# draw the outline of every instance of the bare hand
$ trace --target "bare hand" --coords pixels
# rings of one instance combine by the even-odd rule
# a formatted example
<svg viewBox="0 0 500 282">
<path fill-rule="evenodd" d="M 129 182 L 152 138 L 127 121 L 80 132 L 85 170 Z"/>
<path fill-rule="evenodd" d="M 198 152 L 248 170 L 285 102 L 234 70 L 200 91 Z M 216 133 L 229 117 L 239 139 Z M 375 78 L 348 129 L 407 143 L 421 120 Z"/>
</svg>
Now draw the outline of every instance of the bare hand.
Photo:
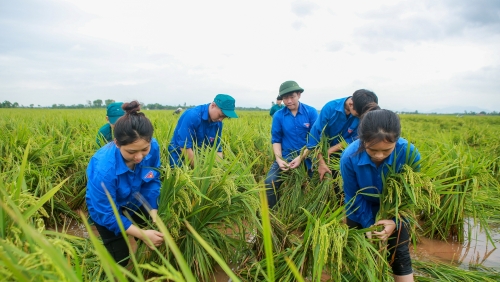
<svg viewBox="0 0 500 282">
<path fill-rule="evenodd" d="M 289 170 L 290 166 L 286 161 L 279 159 L 276 160 L 276 161 L 278 164 L 281 170 L 285 171 Z"/>
<path fill-rule="evenodd" d="M 381 232 L 373 231 L 373 234 L 383 241 L 387 240 L 389 237 L 394 231 L 396 227 L 396 225 L 394 221 L 392 220 L 380 220 L 374 224 L 377 225 L 382 225 L 385 227 L 384 228 Z"/>
<path fill-rule="evenodd" d="M 301 163 L 301 158 L 302 157 L 298 156 L 289 163 L 289 167 L 292 169 L 297 168 Z"/>
<path fill-rule="evenodd" d="M 332 174 L 332 172 L 328 167 L 326 164 L 319 164 L 318 169 L 319 174 L 320 176 L 320 180 L 323 181 L 325 174 L 328 173 Z"/>
<path fill-rule="evenodd" d="M 145 237 L 143 240 L 150 249 L 154 249 L 154 247 L 159 247 L 164 241 L 163 234 L 155 230 L 145 230 L 144 232 L 144 236 L 150 239 L 147 240 Z M 152 243 L 154 246 L 153 246 L 149 244 Z M 150 240 L 152 242 L 149 242 L 149 241 Z"/>
</svg>

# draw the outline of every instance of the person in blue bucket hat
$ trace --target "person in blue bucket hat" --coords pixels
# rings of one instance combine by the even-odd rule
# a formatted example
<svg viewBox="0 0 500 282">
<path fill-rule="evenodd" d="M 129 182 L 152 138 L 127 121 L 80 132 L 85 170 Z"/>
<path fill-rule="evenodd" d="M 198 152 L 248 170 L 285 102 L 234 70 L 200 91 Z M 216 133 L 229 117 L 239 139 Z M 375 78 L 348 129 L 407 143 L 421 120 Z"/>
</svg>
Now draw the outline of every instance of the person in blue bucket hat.
<svg viewBox="0 0 500 282">
<path fill-rule="evenodd" d="M 191 109 L 186 110 L 179 119 L 175 129 L 170 143 L 168 149 L 170 155 L 169 160 L 171 167 L 177 167 L 182 166 L 185 161 L 192 167 L 194 167 L 195 152 L 194 147 L 209 146 L 215 146 L 218 156 L 223 159 L 222 147 L 220 143 L 222 133 L 223 125 L 222 121 L 226 118 L 239 118 L 235 111 L 235 100 L 232 96 L 225 94 L 218 94 L 211 103 L 200 105 Z"/>
<path fill-rule="evenodd" d="M 112 141 L 113 139 L 113 135 L 114 125 L 118 119 L 124 115 L 125 113 L 122 108 L 123 102 L 116 102 L 110 103 L 107 107 L 107 112 L 106 117 L 107 123 L 102 126 L 99 130 L 96 137 L 96 142 L 99 148 Z"/>
</svg>

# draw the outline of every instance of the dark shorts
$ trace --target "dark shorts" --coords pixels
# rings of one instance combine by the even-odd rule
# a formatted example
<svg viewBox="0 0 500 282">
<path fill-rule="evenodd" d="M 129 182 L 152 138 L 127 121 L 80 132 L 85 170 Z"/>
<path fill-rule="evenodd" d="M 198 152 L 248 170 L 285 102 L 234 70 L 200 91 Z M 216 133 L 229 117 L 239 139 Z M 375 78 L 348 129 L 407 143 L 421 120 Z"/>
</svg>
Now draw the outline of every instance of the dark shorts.
<svg viewBox="0 0 500 282">
<path fill-rule="evenodd" d="M 104 245 L 115 261 L 124 267 L 127 266 L 129 259 L 129 250 L 126 240 L 122 234 L 116 235 L 108 229 L 96 223 L 94 223 L 99 234 L 100 235 Z M 141 218 L 141 216 L 150 219 L 149 212 L 142 206 L 136 211 L 127 210 L 134 223 L 138 226 L 142 228 L 146 225 L 146 221 Z"/>
<path fill-rule="evenodd" d="M 388 247 L 389 253 L 387 258 L 390 265 L 394 274 L 399 276 L 408 275 L 413 273 L 410 253 L 409 248 L 410 238 L 408 230 L 408 224 L 400 221 L 399 226 L 389 238 L 388 243 Z M 349 228 L 353 228 L 362 229 L 362 225 L 358 223 L 347 218 L 347 224 Z"/>
</svg>

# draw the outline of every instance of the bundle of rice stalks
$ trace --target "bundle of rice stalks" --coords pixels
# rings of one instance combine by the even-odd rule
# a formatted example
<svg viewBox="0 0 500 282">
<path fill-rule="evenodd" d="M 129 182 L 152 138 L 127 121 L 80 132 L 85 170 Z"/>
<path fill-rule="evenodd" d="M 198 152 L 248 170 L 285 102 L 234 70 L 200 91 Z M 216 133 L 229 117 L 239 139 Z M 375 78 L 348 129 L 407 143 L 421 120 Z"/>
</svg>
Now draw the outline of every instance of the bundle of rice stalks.
<svg viewBox="0 0 500 282">
<path fill-rule="evenodd" d="M 242 255 L 241 250 L 246 249 L 246 237 L 255 228 L 256 212 L 258 204 L 256 183 L 247 168 L 242 167 L 238 160 L 227 157 L 223 160 L 218 161 L 215 148 L 198 148 L 195 169 L 190 169 L 183 167 L 173 169 L 167 168 L 164 171 L 162 188 L 159 200 L 159 215 L 173 236 L 188 264 L 199 279 L 207 282 L 213 273 L 216 262 L 186 227 L 185 221 L 227 262 L 235 262 L 241 259 Z M 150 260 L 158 264 L 163 263 L 158 255 L 153 253 L 150 258 L 146 246 L 142 245 L 138 250 L 140 261 Z M 169 250 L 164 245 L 159 251 L 170 261 L 173 257 Z"/>
<path fill-rule="evenodd" d="M 273 248 L 273 253 L 255 262 L 244 269 L 239 274 L 245 281 L 269 281 L 269 266 L 274 265 L 274 276 L 277 277 L 276 281 L 296 281 L 302 278 L 308 281 L 325 281 L 326 277 L 334 281 L 385 281 L 387 277 L 387 263 L 380 259 L 380 254 L 374 244 L 365 239 L 364 233 L 367 230 L 349 230 L 346 224 L 342 222 L 344 215 L 342 207 L 332 211 L 327 205 L 319 215 L 313 216 L 305 210 L 308 220 L 304 233 L 300 234 L 285 248 Z"/>
<path fill-rule="evenodd" d="M 417 221 L 418 217 L 422 212 L 429 213 L 434 210 L 438 210 L 440 201 L 439 195 L 435 189 L 430 177 L 421 172 L 414 171 L 416 165 L 412 166 L 404 165 L 401 171 L 396 171 L 396 166 L 389 167 L 389 171 L 383 178 L 383 190 L 380 196 L 380 209 L 376 217 L 376 221 L 383 219 L 396 219 L 396 223 L 402 220 L 410 222 L 413 226 Z"/>
<path fill-rule="evenodd" d="M 319 215 L 324 210 L 325 206 L 329 206 L 333 210 L 343 205 L 342 180 L 339 172 L 339 159 L 336 155 L 330 158 L 326 158 L 329 146 L 328 139 L 323 135 L 321 141 L 316 149 L 310 153 L 309 157 L 314 161 L 312 167 L 313 173 L 311 178 L 306 170 L 302 166 L 280 175 L 283 181 L 279 193 L 281 195 L 276 208 L 276 216 L 291 230 L 301 229 L 307 224 L 308 216 L 303 209 L 314 216 Z M 326 174 L 323 181 L 320 180 L 317 172 L 318 160 L 318 155 L 322 153 L 328 166 L 332 171 L 334 175 Z M 341 141 L 347 146 L 344 140 Z"/>
<path fill-rule="evenodd" d="M 299 168 L 287 173 L 282 174 L 284 181 L 280 188 L 279 194 L 281 195 L 278 202 L 275 213 L 277 217 L 286 225 L 289 230 L 297 230 L 305 227 L 308 221 L 308 217 L 304 210 L 315 216 L 321 213 L 325 206 L 330 206 L 333 210 L 342 205 L 342 197 L 334 188 L 339 182 L 339 178 L 334 179 L 327 177 L 322 181 L 319 180 L 319 176 L 316 172 L 311 179 L 305 170 Z"/>
</svg>

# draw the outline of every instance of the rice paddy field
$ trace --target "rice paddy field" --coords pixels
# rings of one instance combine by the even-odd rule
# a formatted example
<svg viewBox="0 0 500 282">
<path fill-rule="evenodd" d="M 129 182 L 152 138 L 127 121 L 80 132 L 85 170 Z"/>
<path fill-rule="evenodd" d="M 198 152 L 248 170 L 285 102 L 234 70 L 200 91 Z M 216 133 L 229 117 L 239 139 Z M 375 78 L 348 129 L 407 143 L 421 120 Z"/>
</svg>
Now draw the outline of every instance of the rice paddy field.
<svg viewBox="0 0 500 282">
<path fill-rule="evenodd" d="M 384 257 L 384 243 L 364 237 L 366 230 L 349 230 L 344 222 L 343 197 L 333 188 L 341 186 L 342 179 L 329 177 L 321 183 L 316 172 L 310 179 L 304 171 L 296 170 L 286 175 L 279 204 L 272 210 L 267 209 L 263 180 L 273 161 L 270 137 L 271 119 L 267 112 L 238 112 L 240 118 L 225 120 L 223 136 L 224 160 L 218 162 L 213 148 L 200 148 L 194 169 L 169 167 L 167 147 L 178 117 L 170 111 L 145 111 L 155 127 L 155 137 L 161 146 L 162 168 L 162 186 L 159 211 L 161 222 L 151 226 L 165 234 L 165 244 L 152 251 L 140 242 L 127 269 L 114 263 L 88 221 L 85 207 L 86 168 L 88 161 L 97 149 L 95 139 L 97 131 L 105 122 L 105 111 L 89 109 L 0 109 L 0 212 L 0 281 L 229 281 L 364 281 L 392 281 L 390 269 Z M 500 255 L 496 248 L 500 245 L 500 137 L 500 116 L 400 115 L 403 129 L 402 136 L 415 144 L 422 156 L 421 172 L 409 170 L 388 175 L 381 200 L 381 212 L 386 216 L 405 216 L 412 224 L 412 253 L 416 281 L 500 281 Z M 331 160 L 330 167 L 338 169 L 338 162 Z M 318 153 L 327 149 L 320 146 Z"/>
</svg>

